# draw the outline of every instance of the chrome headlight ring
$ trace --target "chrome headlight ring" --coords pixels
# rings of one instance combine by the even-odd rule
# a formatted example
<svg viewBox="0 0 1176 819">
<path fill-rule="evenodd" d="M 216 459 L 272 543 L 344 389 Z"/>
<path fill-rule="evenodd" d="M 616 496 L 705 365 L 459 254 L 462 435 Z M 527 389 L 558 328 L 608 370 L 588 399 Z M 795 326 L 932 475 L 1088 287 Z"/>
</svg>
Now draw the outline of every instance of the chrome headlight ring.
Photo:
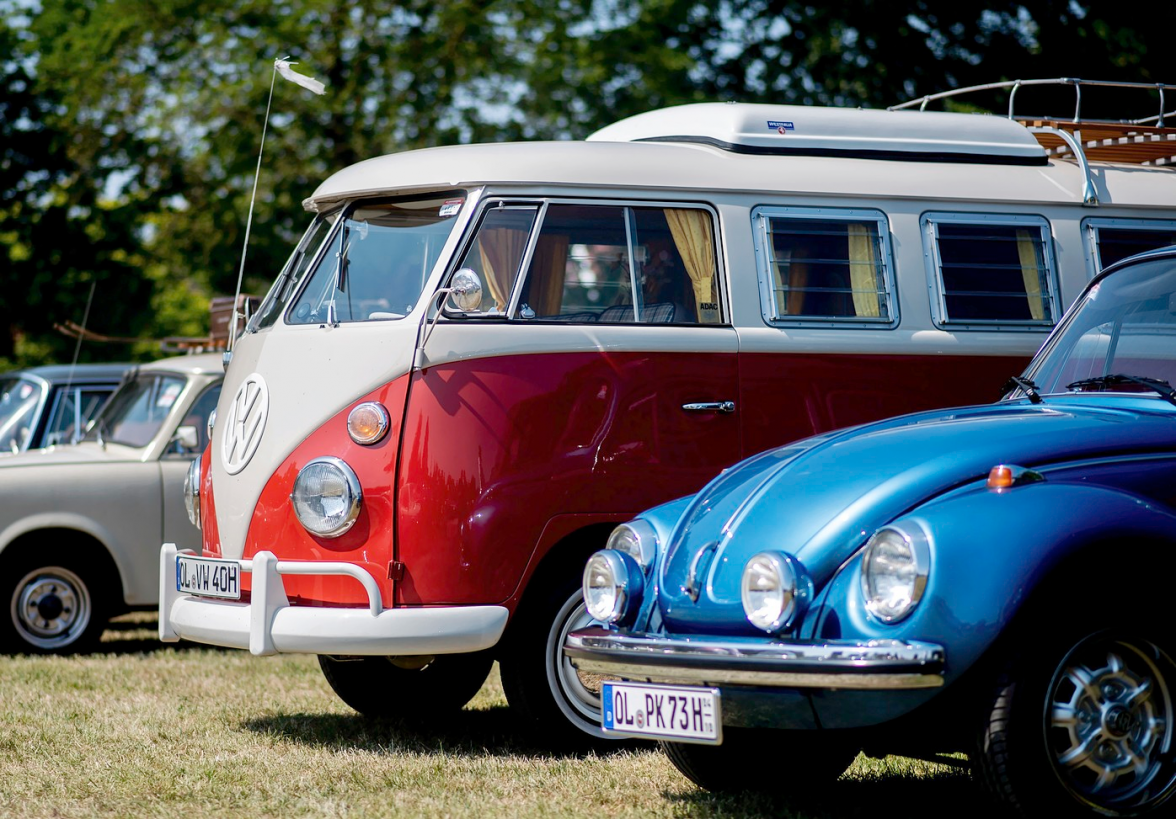
<svg viewBox="0 0 1176 819">
<path fill-rule="evenodd" d="M 861 589 L 867 610 L 876 619 L 886 624 L 896 623 L 904 619 L 917 607 L 926 589 L 931 560 L 928 535 L 919 528 L 890 525 L 878 530 L 868 541 L 863 552 L 861 568 Z"/>
<path fill-rule="evenodd" d="M 655 561 L 659 543 L 656 531 L 650 523 L 640 518 L 616 527 L 611 534 L 606 545 L 606 550 L 615 550 L 629 555 L 647 575 Z"/>
<path fill-rule="evenodd" d="M 294 484 L 290 499 L 299 522 L 313 535 L 327 539 L 339 537 L 351 529 L 358 517 L 362 504 L 362 490 L 358 479 L 353 470 L 341 459 L 330 455 L 310 460 L 299 472 Z"/>
<path fill-rule="evenodd" d="M 183 486 L 185 507 L 190 521 L 196 528 L 201 529 L 201 518 L 200 495 L 202 473 L 201 458 L 197 457 L 191 463 L 186 473 Z"/>
<path fill-rule="evenodd" d="M 605 549 L 592 555 L 585 566 L 582 585 L 584 600 L 589 613 L 594 619 L 608 623 L 623 624 L 629 621 L 639 608 L 644 589 L 643 570 L 628 553 L 613 549 Z"/>
</svg>

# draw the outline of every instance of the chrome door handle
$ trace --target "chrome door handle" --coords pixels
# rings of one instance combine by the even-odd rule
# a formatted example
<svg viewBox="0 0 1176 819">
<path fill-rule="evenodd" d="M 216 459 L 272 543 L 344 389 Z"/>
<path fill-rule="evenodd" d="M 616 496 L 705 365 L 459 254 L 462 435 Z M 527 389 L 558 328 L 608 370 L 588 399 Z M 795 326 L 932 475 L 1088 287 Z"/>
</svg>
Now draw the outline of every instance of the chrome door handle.
<svg viewBox="0 0 1176 819">
<path fill-rule="evenodd" d="M 735 402 L 731 401 L 721 401 L 719 402 L 709 402 L 687 403 L 682 405 L 682 409 L 689 412 L 709 412 L 732 413 L 735 411 Z"/>
</svg>

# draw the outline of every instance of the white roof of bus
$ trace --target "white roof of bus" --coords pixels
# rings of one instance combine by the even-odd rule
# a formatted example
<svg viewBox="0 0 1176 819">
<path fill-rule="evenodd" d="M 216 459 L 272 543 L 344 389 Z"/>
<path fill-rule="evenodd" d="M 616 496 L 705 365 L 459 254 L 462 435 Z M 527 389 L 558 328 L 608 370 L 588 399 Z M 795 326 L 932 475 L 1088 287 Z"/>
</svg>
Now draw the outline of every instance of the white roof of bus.
<svg viewBox="0 0 1176 819">
<path fill-rule="evenodd" d="M 525 187 L 622 188 L 643 193 L 665 192 L 688 197 L 693 190 L 708 198 L 715 191 L 844 196 L 858 199 L 874 197 L 1061 204 L 1081 204 L 1084 179 L 1075 162 L 1052 160 L 1040 165 L 1002 164 L 1006 161 L 1030 161 L 1043 150 L 1020 124 L 999 117 L 921 112 L 892 112 L 719 104 L 682 107 L 738 112 L 712 129 L 697 129 L 696 141 L 678 142 L 661 141 L 685 121 L 671 108 L 611 125 L 584 141 L 478 144 L 424 149 L 383 156 L 355 164 L 329 177 L 305 204 L 311 208 L 354 197 L 474 187 Z M 1092 164 L 1099 201 L 1105 206 L 1172 207 L 1176 200 L 1176 169 Z M 821 112 L 825 141 L 843 155 L 825 156 L 746 153 L 741 150 L 772 150 L 773 143 L 753 134 L 740 137 L 736 132 L 770 110 L 790 116 L 794 129 L 777 140 L 788 145 L 803 124 L 800 113 Z M 852 155 L 895 155 L 905 133 L 911 139 L 923 133 L 925 149 L 909 154 L 979 154 L 995 160 L 995 164 L 964 155 L 961 161 L 866 159 Z M 902 127 L 876 134 L 879 117 L 892 118 Z M 859 139 L 848 132 L 853 121 L 864 134 Z M 735 135 L 727 150 L 718 134 Z M 604 141 L 611 138 L 660 141 Z"/>
</svg>

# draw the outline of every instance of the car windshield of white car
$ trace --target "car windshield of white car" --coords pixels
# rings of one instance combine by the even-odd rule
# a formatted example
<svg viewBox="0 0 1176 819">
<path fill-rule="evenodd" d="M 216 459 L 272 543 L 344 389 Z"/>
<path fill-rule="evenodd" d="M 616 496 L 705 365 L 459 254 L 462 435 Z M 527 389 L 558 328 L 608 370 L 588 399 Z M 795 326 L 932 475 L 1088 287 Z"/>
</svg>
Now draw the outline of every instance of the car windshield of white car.
<svg viewBox="0 0 1176 819">
<path fill-rule="evenodd" d="M 1176 383 L 1176 259 L 1161 258 L 1135 264 L 1112 273 L 1088 291 L 1060 335 L 1028 374 L 1041 394 L 1096 391 L 1152 393 L 1171 401 L 1169 388 Z"/>
<path fill-rule="evenodd" d="M 183 389 L 185 381 L 179 376 L 151 373 L 141 373 L 138 377 L 123 384 L 99 414 L 86 438 L 95 441 L 116 443 L 134 447 L 143 447 L 153 440 Z"/>
<path fill-rule="evenodd" d="M 319 324 L 401 319 L 415 307 L 425 284 L 454 226 L 464 200 L 462 191 L 420 197 L 358 202 L 348 207 L 341 222 L 327 242 L 307 283 L 287 314 L 286 321 L 292 324 Z"/>
<path fill-rule="evenodd" d="M 31 433 L 35 418 L 36 408 L 41 397 L 42 390 L 35 382 L 21 378 L 6 377 L 0 380 L 0 452 L 18 452 L 23 449 Z"/>
</svg>

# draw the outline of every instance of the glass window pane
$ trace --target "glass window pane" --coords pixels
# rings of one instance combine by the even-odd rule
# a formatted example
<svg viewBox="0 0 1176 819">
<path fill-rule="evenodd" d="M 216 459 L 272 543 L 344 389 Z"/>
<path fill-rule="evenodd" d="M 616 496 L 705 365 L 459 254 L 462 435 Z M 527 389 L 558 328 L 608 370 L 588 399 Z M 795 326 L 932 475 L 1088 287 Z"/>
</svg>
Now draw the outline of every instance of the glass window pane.
<svg viewBox="0 0 1176 819">
<path fill-rule="evenodd" d="M 54 409 L 54 413 L 48 424 L 45 442 L 46 446 L 62 443 L 69 443 L 80 438 L 84 433 L 86 426 L 113 391 L 113 387 L 103 388 L 75 388 L 61 390 Z"/>
<path fill-rule="evenodd" d="M 319 248 L 338 218 L 340 210 L 334 211 L 316 216 L 264 302 L 254 321 L 254 328 L 258 329 L 271 326 L 288 303 L 292 295 L 297 289 L 318 252 Z"/>
<path fill-rule="evenodd" d="M 1024 323 L 1052 321 L 1043 232 L 1038 225 L 965 224 L 939 221 L 936 226 L 940 277 L 945 297 L 946 321 L 983 321 Z"/>
<path fill-rule="evenodd" d="M 365 202 L 351 207 L 345 215 L 342 228 L 330 240 L 334 247 L 328 247 L 286 320 L 294 324 L 325 323 L 332 303 L 338 322 L 401 319 L 415 307 L 427 278 L 452 230 L 461 201 L 440 196 L 424 199 Z"/>
<path fill-rule="evenodd" d="M 890 321 L 889 304 L 881 239 L 877 222 L 804 218 L 767 217 L 767 247 L 777 318 L 800 317 Z"/>
<path fill-rule="evenodd" d="M 181 393 L 185 384 L 184 379 L 176 376 L 147 374 L 123 384 L 104 407 L 91 431 L 87 435 L 87 440 L 101 440 L 135 447 L 145 446 L 152 440 Z"/>
<path fill-rule="evenodd" d="M 20 452 L 28 445 L 33 426 L 39 415 L 37 408 L 42 396 L 42 388 L 35 382 L 18 378 L 0 378 L 0 452 Z"/>
<path fill-rule="evenodd" d="M 1176 244 L 1176 229 L 1152 230 L 1146 229 L 1097 227 L 1096 232 L 1100 270 L 1132 255 L 1149 250 Z"/>
<path fill-rule="evenodd" d="M 479 275 L 483 286 L 483 293 L 480 313 L 503 313 L 506 309 L 520 269 L 537 212 L 536 206 L 522 207 L 492 207 L 484 216 L 474 241 L 459 267 L 471 269 Z"/>
</svg>

